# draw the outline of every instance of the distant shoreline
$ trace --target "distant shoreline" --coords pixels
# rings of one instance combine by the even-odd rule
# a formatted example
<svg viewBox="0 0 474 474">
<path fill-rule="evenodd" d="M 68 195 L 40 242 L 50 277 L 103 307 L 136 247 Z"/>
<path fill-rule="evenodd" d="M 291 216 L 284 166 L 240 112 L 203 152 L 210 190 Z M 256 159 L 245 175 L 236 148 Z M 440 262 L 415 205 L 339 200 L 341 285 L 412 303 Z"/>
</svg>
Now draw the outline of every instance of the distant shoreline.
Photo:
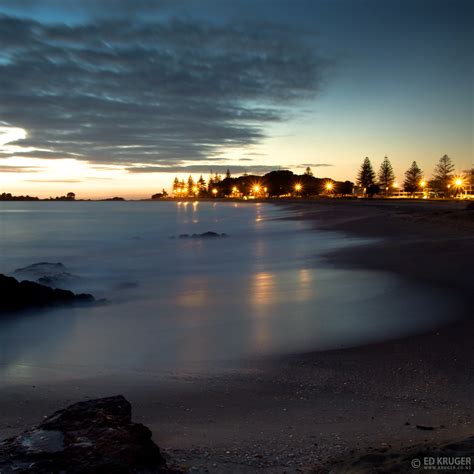
<svg viewBox="0 0 474 474">
<path fill-rule="evenodd" d="M 287 204 L 310 203 L 326 203 L 336 201 L 349 202 L 347 201 L 368 202 L 420 202 L 427 203 L 431 202 L 438 203 L 444 203 L 461 202 L 465 203 L 472 202 L 470 199 L 448 198 L 430 198 L 424 199 L 396 197 L 385 198 L 381 197 L 366 198 L 356 197 L 336 197 L 314 196 L 316 197 L 288 198 L 259 198 L 255 199 L 225 198 L 221 197 L 215 198 L 211 197 L 205 198 L 167 198 L 159 199 L 143 198 L 139 199 L 117 198 L 91 199 L 51 199 L 47 198 L 29 199 L 0 199 L 0 202 L 54 202 L 52 203 L 65 202 L 71 203 L 78 202 L 235 202 L 248 204 L 255 203 L 278 203 Z"/>
</svg>

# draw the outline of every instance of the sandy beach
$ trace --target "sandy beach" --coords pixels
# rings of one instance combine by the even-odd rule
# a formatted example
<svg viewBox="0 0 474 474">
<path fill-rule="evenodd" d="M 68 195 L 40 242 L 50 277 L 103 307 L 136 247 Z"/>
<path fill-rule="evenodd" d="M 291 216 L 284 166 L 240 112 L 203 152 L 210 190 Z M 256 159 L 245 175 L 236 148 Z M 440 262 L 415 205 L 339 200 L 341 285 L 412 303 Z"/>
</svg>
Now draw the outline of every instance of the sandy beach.
<svg viewBox="0 0 474 474">
<path fill-rule="evenodd" d="M 457 297 L 463 309 L 453 316 L 454 322 L 424 334 L 359 347 L 247 361 L 243 366 L 225 366 L 220 375 L 193 374 L 178 377 L 170 373 L 145 382 L 143 377 L 80 379 L 67 383 L 11 387 L 0 392 L 0 439 L 16 434 L 41 420 L 43 416 L 74 401 L 121 393 L 132 402 L 135 420 L 144 423 L 153 431 L 154 439 L 175 464 L 199 472 L 326 472 L 335 461 L 373 450 L 394 450 L 420 443 L 435 444 L 467 437 L 473 434 L 472 416 L 474 404 L 472 344 L 474 333 L 472 294 L 474 261 L 474 211 L 467 211 L 465 202 L 329 200 L 285 202 L 295 219 L 309 220 L 319 229 L 342 232 L 350 236 L 377 239 L 372 243 L 327 254 L 324 261 L 331 266 L 383 270 L 431 286 L 433 292 L 446 292 Z"/>
</svg>

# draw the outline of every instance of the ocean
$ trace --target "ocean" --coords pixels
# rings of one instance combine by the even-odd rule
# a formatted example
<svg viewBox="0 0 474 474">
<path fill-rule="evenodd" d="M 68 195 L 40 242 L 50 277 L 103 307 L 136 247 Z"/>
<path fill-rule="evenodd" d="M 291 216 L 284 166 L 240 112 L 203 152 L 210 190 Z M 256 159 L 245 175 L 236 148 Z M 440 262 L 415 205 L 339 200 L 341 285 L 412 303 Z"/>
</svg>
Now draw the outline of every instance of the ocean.
<svg viewBox="0 0 474 474">
<path fill-rule="evenodd" d="M 0 384 L 12 384 L 47 377 L 95 376 L 103 374 L 156 373 L 163 371 L 216 370 L 228 363 L 236 364 L 249 358 L 352 346 L 413 333 L 437 325 L 451 314 L 449 298 L 431 293 L 431 288 L 416 285 L 384 272 L 339 269 L 323 256 L 330 250 L 366 242 L 336 233 L 316 231 L 303 221 L 282 219 L 289 211 L 282 206 L 260 203 L 184 202 L 0 202 L 0 273 L 15 275 L 15 270 L 37 263 L 63 263 L 67 277 L 58 286 L 78 292 L 89 292 L 106 303 L 91 306 L 58 308 L 0 317 Z M 204 233 L 208 231 L 228 234 L 219 238 L 179 238 L 180 234 Z"/>
</svg>

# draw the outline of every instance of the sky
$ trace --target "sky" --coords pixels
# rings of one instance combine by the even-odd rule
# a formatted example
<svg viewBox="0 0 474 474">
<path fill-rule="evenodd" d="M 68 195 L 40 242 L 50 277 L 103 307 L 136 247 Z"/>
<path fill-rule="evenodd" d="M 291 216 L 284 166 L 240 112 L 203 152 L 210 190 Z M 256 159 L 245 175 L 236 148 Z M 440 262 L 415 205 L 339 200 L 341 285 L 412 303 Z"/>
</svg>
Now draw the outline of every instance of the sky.
<svg viewBox="0 0 474 474">
<path fill-rule="evenodd" d="M 453 160 L 459 173 L 473 165 L 473 96 L 474 2 L 467 0 L 112 0 L 99 2 L 87 0 L 0 0 L 0 191 L 46 197 L 75 192 L 78 198 L 102 198 L 107 197 L 146 198 L 164 188 L 169 190 L 173 177 L 206 177 L 211 173 L 258 174 L 281 168 L 300 173 L 309 165 L 316 176 L 354 181 L 363 158 L 368 155 L 377 171 L 384 156 L 390 157 L 399 183 L 405 171 L 415 159 L 429 179 L 438 158 L 447 153 Z"/>
</svg>

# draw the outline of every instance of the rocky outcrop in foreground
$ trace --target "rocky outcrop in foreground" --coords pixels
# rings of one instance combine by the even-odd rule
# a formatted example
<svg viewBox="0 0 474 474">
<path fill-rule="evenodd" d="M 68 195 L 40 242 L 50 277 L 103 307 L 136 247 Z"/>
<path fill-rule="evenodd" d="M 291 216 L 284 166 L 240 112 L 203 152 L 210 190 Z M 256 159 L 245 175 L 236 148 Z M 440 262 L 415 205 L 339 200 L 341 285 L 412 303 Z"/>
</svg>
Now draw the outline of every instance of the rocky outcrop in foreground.
<svg viewBox="0 0 474 474">
<path fill-rule="evenodd" d="M 59 289 L 55 289 L 30 281 L 19 281 L 14 278 L 0 274 L 0 314 L 29 309 L 40 308 L 64 304 L 86 303 L 95 302 L 94 297 L 89 294 L 75 294 L 71 291 Z"/>
<path fill-rule="evenodd" d="M 122 396 L 105 398 L 76 403 L 53 414 L 36 427 L 16 437 L 8 439 L 0 444 L 0 470 L 1 474 L 34 472 L 40 474 L 61 473 L 84 474 L 101 473 L 116 474 L 127 473 L 146 474 L 179 472 L 168 467 L 158 447 L 151 439 L 152 432 L 144 425 L 131 422 L 131 404 Z"/>
</svg>

